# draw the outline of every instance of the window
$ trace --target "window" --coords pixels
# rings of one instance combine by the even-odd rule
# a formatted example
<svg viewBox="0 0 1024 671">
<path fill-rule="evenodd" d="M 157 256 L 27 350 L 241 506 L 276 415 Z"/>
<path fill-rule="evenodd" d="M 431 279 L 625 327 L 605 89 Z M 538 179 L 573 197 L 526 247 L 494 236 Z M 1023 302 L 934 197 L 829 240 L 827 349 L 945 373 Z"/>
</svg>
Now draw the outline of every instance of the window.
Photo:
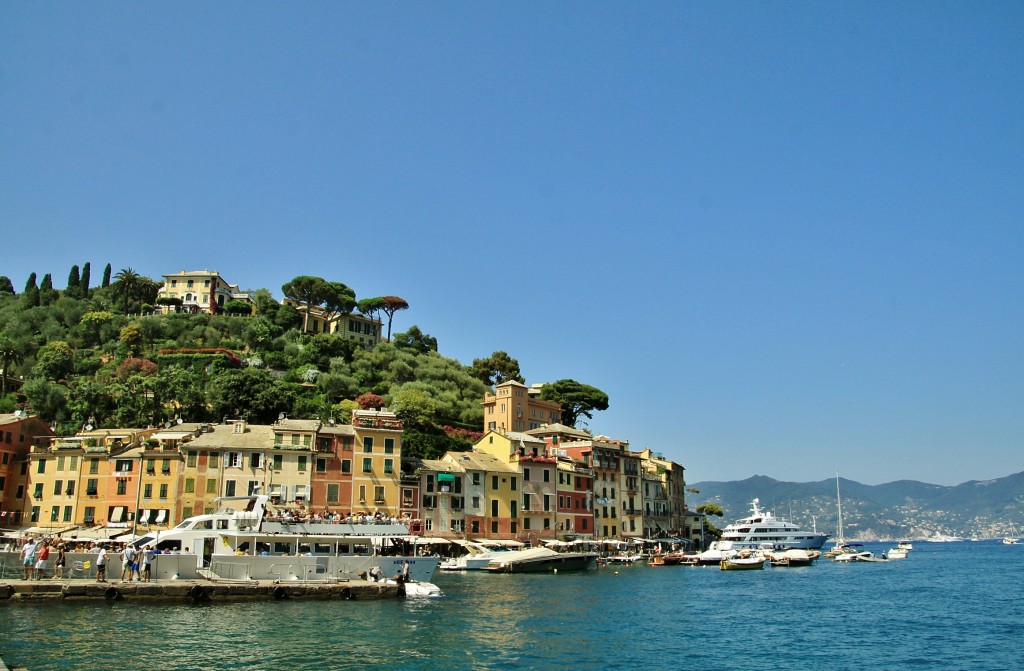
<svg viewBox="0 0 1024 671">
<path fill-rule="evenodd" d="M 471 533 L 475 534 L 479 534 L 480 532 L 480 525 L 479 521 L 472 521 L 471 526 Z"/>
<path fill-rule="evenodd" d="M 153 485 L 151 484 L 144 485 L 143 498 L 148 499 L 152 499 L 152 493 Z"/>
<path fill-rule="evenodd" d="M 50 522 L 57 522 L 59 519 L 60 510 L 60 506 L 52 506 L 51 511 Z"/>
<path fill-rule="evenodd" d="M 362 473 L 372 473 L 372 458 L 366 457 L 368 458 L 363 458 L 362 469 Z"/>
<path fill-rule="evenodd" d="M 57 464 L 56 471 L 63 471 L 65 464 L 65 457 L 62 455 L 57 457 Z M 10 440 L 7 441 L 10 442 Z"/>
<path fill-rule="evenodd" d="M 298 455 L 298 472 L 305 472 L 307 469 L 307 461 L 308 457 L 305 455 Z"/>
<path fill-rule="evenodd" d="M 292 434 L 291 437 L 291 445 L 296 446 L 298 446 L 300 441 L 299 438 L 299 434 Z"/>
<path fill-rule="evenodd" d="M 376 485 L 378 486 L 374 486 L 374 502 L 378 504 L 385 504 L 385 490 L 384 486 Z"/>
<path fill-rule="evenodd" d="M 324 458 L 316 458 L 316 473 L 327 473 L 327 460 Z"/>
<path fill-rule="evenodd" d="M 394 450 L 395 442 L 394 438 L 384 438 L 384 454 L 394 454 Z"/>
<path fill-rule="evenodd" d="M 546 513 L 550 511 L 550 503 L 551 495 L 547 494 L 543 494 L 543 509 Z"/>
<path fill-rule="evenodd" d="M 46 463 L 46 459 L 39 459 L 37 466 L 37 473 L 41 474 L 45 473 Z"/>
<path fill-rule="evenodd" d="M 393 459 L 384 459 L 384 474 L 393 474 L 394 471 L 393 466 Z"/>
<path fill-rule="evenodd" d="M 494 520 L 491 524 L 491 530 L 492 534 L 497 534 L 498 532 L 498 522 Z"/>
<path fill-rule="evenodd" d="M 63 517 L 62 522 L 72 522 L 72 513 L 73 507 L 69 505 L 64 507 L 63 513 Z"/>
<path fill-rule="evenodd" d="M 365 485 L 360 485 L 359 488 L 359 492 L 358 501 L 361 503 L 365 503 L 365 492 L 366 488 Z"/>
<path fill-rule="evenodd" d="M 351 460 L 346 459 L 341 461 L 341 474 L 351 474 Z"/>
<path fill-rule="evenodd" d="M 433 474 L 426 474 L 426 492 L 431 493 L 435 491 L 435 478 Z"/>
<path fill-rule="evenodd" d="M 472 484 L 478 486 L 481 484 L 481 474 L 478 472 L 474 472 L 472 475 Z"/>
<path fill-rule="evenodd" d="M 247 495 L 251 496 L 255 494 L 257 489 L 259 488 L 259 481 L 255 480 L 249 480 L 247 484 Z"/>
<path fill-rule="evenodd" d="M 63 481 L 61 480 L 55 480 L 54 485 L 53 495 L 58 496 L 62 493 L 62 489 Z"/>
<path fill-rule="evenodd" d="M 514 476 L 510 478 L 510 486 L 511 490 L 515 491 L 517 488 L 517 478 Z"/>
<path fill-rule="evenodd" d="M 94 524 L 95 520 L 95 506 L 86 506 L 84 509 L 84 516 L 83 521 L 85 525 L 90 525 Z"/>
<path fill-rule="evenodd" d="M 480 497 L 478 496 L 473 496 L 472 499 L 472 506 L 474 510 L 479 510 L 480 506 Z"/>
<path fill-rule="evenodd" d="M 166 499 L 168 495 L 168 484 L 160 484 L 159 495 L 160 499 Z"/>
<path fill-rule="evenodd" d="M 340 495 L 340 485 L 336 484 L 328 484 L 326 497 L 327 503 L 331 504 L 335 504 L 339 503 Z"/>
<path fill-rule="evenodd" d="M 510 530 L 513 534 L 517 533 L 518 529 L 518 523 L 516 522 L 511 522 L 510 526 Z"/>
<path fill-rule="evenodd" d="M 262 468 L 263 464 L 263 454 L 255 452 L 249 455 L 250 469 L 258 469 Z"/>
<path fill-rule="evenodd" d="M 231 497 L 235 495 L 236 486 L 235 481 L 231 480 L 225 482 L 225 496 Z"/>
<path fill-rule="evenodd" d="M 132 460 L 128 459 L 119 459 L 115 461 L 115 470 L 118 472 L 130 472 L 133 470 L 132 465 Z"/>
<path fill-rule="evenodd" d="M 530 518 L 524 518 L 523 527 L 524 531 L 526 530 L 530 530 Z"/>
<path fill-rule="evenodd" d="M 497 475 L 493 475 L 495 476 L 492 476 L 492 490 L 497 490 L 498 488 L 498 482 L 499 480 Z"/>
<path fill-rule="evenodd" d="M 456 510 L 460 510 L 464 508 L 464 497 L 458 496 L 452 496 L 451 499 L 451 504 L 452 508 Z"/>
<path fill-rule="evenodd" d="M 225 454 L 225 467 L 234 468 L 242 468 L 242 454 L 239 452 L 229 452 Z"/>
<path fill-rule="evenodd" d="M 78 458 L 75 454 L 70 457 L 70 465 L 69 470 L 73 471 L 77 471 L 77 464 Z M 4 462 L 6 464 L 6 458 Z"/>
<path fill-rule="evenodd" d="M 37 499 L 41 499 L 43 496 L 43 483 L 35 483 L 34 488 L 33 498 Z"/>
<path fill-rule="evenodd" d="M 162 459 L 162 474 L 169 474 L 171 469 L 170 463 L 170 459 Z"/>
<path fill-rule="evenodd" d="M 146 459 L 146 473 L 151 474 L 155 473 L 155 459 Z"/>
<path fill-rule="evenodd" d="M 185 493 L 194 493 L 195 489 L 195 478 L 186 478 L 184 488 Z"/>
<path fill-rule="evenodd" d="M 522 502 L 522 509 L 524 512 L 529 511 L 530 507 L 529 502 L 530 498 L 530 494 L 524 492 Z"/>
<path fill-rule="evenodd" d="M 281 470 L 283 465 L 283 455 L 279 454 L 275 454 L 273 457 L 273 470 Z"/>
<path fill-rule="evenodd" d="M 206 482 L 206 492 L 209 494 L 215 494 L 217 489 L 217 483 L 216 479 L 212 478 L 208 478 Z"/>
<path fill-rule="evenodd" d="M 550 470 L 545 469 L 543 473 L 543 481 L 546 482 L 550 482 L 550 474 L 551 474 Z"/>
<path fill-rule="evenodd" d="M 186 463 L 187 467 L 192 468 L 196 468 L 197 456 L 197 451 L 187 451 Z"/>
<path fill-rule="evenodd" d="M 312 435 L 310 434 L 304 434 L 302 437 L 302 442 L 303 446 L 307 447 L 311 447 L 311 443 Z"/>
<path fill-rule="evenodd" d="M 366 453 L 371 453 L 373 450 L 373 436 L 365 436 L 363 439 L 363 451 Z"/>
<path fill-rule="evenodd" d="M 211 452 L 208 456 L 208 468 L 213 469 L 219 468 L 220 457 L 220 453 L 216 452 Z"/>
<path fill-rule="evenodd" d="M 86 494 L 90 496 L 96 496 L 98 493 L 98 479 L 87 479 L 87 487 Z"/>
<path fill-rule="evenodd" d="M 523 481 L 525 482 L 530 480 L 530 469 L 528 468 L 524 468 L 523 471 Z"/>
<path fill-rule="evenodd" d="M 511 513 L 510 517 L 515 518 L 518 516 L 518 505 L 517 501 L 510 501 Z"/>
<path fill-rule="evenodd" d="M 496 518 L 499 514 L 499 503 L 497 499 L 493 499 L 491 502 L 491 516 Z"/>
<path fill-rule="evenodd" d="M 349 436 L 345 436 L 341 438 L 342 445 L 342 449 L 346 451 L 351 451 L 353 447 L 353 443 L 354 441 L 353 437 Z"/>
<path fill-rule="evenodd" d="M 424 521 L 424 529 L 427 533 L 433 530 L 433 519 L 428 517 Z"/>
<path fill-rule="evenodd" d="M 127 480 L 128 479 L 124 478 L 117 479 L 116 491 L 118 495 L 125 495 L 127 492 Z"/>
</svg>

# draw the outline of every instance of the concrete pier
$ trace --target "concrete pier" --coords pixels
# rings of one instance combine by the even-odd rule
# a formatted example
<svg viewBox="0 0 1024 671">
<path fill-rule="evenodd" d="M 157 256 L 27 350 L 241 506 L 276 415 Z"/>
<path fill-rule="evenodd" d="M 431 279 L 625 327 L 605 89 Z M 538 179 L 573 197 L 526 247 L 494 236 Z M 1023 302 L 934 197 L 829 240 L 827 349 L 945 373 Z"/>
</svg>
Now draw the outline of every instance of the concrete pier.
<svg viewBox="0 0 1024 671">
<path fill-rule="evenodd" d="M 34 581 L 17 581 L 0 582 L 0 602 L 57 601 L 157 602 L 210 603 L 261 600 L 359 600 L 392 599 L 404 596 L 404 586 L 360 580 L 325 583 L 257 581 L 239 582 L 219 582 L 200 580 L 178 580 L 143 582 L 100 582 L 48 580 Z"/>
</svg>

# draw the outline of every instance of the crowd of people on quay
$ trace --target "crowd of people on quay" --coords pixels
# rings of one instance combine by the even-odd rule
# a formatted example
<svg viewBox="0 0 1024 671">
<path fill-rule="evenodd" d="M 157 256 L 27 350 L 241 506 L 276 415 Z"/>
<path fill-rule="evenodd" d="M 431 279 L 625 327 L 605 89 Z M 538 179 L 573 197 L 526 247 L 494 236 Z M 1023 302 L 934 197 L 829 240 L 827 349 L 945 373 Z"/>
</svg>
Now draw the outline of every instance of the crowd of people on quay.
<svg viewBox="0 0 1024 671">
<path fill-rule="evenodd" d="M 154 557 L 159 554 L 180 554 L 175 550 L 158 551 L 153 548 L 138 549 L 128 543 L 115 541 L 93 541 L 43 536 L 45 537 L 8 540 L 0 547 L 0 552 L 17 552 L 22 572 L 22 580 L 69 579 L 75 577 L 73 567 L 69 567 L 69 554 L 95 555 L 94 563 L 97 582 L 108 582 L 107 566 L 112 556 L 119 556 L 122 569 L 120 580 L 126 582 L 150 582 Z M 183 551 L 188 554 L 188 547 Z"/>
</svg>

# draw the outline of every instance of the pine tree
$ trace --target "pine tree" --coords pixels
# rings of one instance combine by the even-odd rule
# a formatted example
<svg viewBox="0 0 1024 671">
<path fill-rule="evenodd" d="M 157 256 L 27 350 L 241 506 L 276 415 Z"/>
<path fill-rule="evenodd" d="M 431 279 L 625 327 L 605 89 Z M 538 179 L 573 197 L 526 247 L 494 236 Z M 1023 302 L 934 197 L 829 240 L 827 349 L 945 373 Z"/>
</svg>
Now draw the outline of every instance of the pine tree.
<svg viewBox="0 0 1024 671">
<path fill-rule="evenodd" d="M 79 296 L 80 288 L 80 271 L 78 265 L 72 265 L 68 278 L 65 294 L 70 297 L 75 297 Z"/>
<path fill-rule="evenodd" d="M 81 273 L 79 294 L 81 298 L 88 298 L 90 289 L 90 273 L 91 271 L 90 262 L 86 262 L 82 268 L 82 272 Z"/>
<path fill-rule="evenodd" d="M 109 262 L 105 267 L 102 279 L 102 288 L 106 288 L 110 285 L 111 273 L 111 265 Z"/>
</svg>

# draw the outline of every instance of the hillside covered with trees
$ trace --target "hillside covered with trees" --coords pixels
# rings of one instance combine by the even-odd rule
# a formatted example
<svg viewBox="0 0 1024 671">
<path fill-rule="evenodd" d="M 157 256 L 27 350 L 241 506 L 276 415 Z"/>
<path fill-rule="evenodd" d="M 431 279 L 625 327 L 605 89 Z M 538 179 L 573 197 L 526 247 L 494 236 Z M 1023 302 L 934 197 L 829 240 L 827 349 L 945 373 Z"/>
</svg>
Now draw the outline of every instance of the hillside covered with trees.
<svg viewBox="0 0 1024 671">
<path fill-rule="evenodd" d="M 153 310 L 161 284 L 128 268 L 113 273 L 108 263 L 97 286 L 92 286 L 90 264 L 71 268 L 65 290 L 54 290 L 52 277 L 31 275 L 19 294 L 9 278 L 0 276 L 0 368 L 5 372 L 0 398 L 0 413 L 25 407 L 56 427 L 58 434 L 72 435 L 88 423 L 101 428 L 158 425 L 173 421 L 216 422 L 241 416 L 254 423 L 272 423 L 281 415 L 347 422 L 352 408 L 388 406 L 405 421 L 404 454 L 433 458 L 449 450 L 465 450 L 479 437 L 483 421 L 481 400 L 495 382 L 521 378 L 518 361 L 501 351 L 465 366 L 438 353 L 438 341 L 415 326 L 390 336 L 393 314 L 410 307 L 403 299 L 393 296 L 356 300 L 355 291 L 340 283 L 301 275 L 283 286 L 284 295 L 300 307 L 277 302 L 267 288 L 249 291 L 256 308 L 231 302 L 217 314 L 162 313 Z M 311 309 L 386 316 L 388 339 L 369 351 L 341 335 L 303 332 Z M 574 419 L 608 407 L 607 394 L 569 379 L 545 388 L 545 396 L 564 402 Z"/>
</svg>

